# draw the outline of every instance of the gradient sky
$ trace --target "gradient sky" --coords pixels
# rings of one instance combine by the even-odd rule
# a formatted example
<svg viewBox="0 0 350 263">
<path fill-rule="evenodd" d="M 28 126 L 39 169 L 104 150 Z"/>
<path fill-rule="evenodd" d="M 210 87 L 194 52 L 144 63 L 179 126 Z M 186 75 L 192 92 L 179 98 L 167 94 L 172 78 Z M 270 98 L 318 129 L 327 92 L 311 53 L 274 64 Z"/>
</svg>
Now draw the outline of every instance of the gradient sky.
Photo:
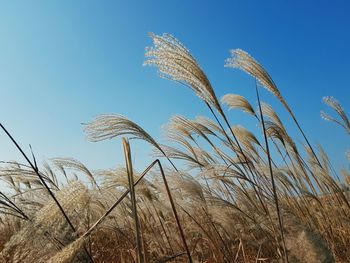
<svg viewBox="0 0 350 263">
<path fill-rule="evenodd" d="M 227 93 L 237 93 L 246 97 L 255 105 L 254 80 L 239 71 L 223 67 L 225 58 L 229 56 L 229 48 L 243 48 L 264 65 L 275 81 L 284 97 L 290 105 L 313 144 L 322 143 L 337 168 L 348 165 L 343 152 L 350 147 L 349 137 L 343 129 L 321 119 L 319 113 L 321 109 L 331 112 L 321 101 L 323 96 L 331 95 L 339 99 L 346 111 L 350 112 L 349 64 L 350 58 L 350 1 L 210 1 L 152 1 L 85 1 L 1 1 L 0 11 L 0 120 L 27 151 L 30 142 L 39 161 L 54 157 L 74 157 L 87 164 L 89 168 L 107 168 L 123 163 L 120 140 L 97 143 L 87 143 L 81 124 L 102 113 L 120 113 L 137 122 L 156 138 L 161 136 L 161 127 L 175 112 L 191 118 L 202 114 L 210 116 L 204 105 L 189 89 L 158 77 L 154 68 L 142 67 L 145 46 L 152 45 L 147 33 L 151 31 L 160 34 L 166 31 L 181 40 L 191 51 L 209 77 L 219 97 Z M 23 160 L 2 132 L 0 134 L 0 160 Z M 300 137 L 285 111 L 273 96 L 264 91 L 261 98 L 274 106 L 296 139 Z M 148 163 L 150 149 L 143 144 L 132 142 L 133 154 L 139 168 Z M 233 124 L 242 124 L 255 129 L 248 116 L 233 112 L 229 116 Z"/>
</svg>

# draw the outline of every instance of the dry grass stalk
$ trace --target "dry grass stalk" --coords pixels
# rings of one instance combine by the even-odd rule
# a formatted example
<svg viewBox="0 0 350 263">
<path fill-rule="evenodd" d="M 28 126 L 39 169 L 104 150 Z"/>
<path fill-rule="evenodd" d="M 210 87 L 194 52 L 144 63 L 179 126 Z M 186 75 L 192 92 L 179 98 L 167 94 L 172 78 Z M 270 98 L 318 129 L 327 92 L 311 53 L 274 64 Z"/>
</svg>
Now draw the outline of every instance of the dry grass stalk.
<svg viewBox="0 0 350 263">
<path fill-rule="evenodd" d="M 132 163 L 130 146 L 128 141 L 124 138 L 122 138 L 123 147 L 124 151 L 126 166 L 128 177 L 129 185 L 129 189 L 131 198 L 132 210 L 132 215 L 135 222 L 136 238 L 137 263 L 143 263 L 144 261 L 143 248 L 141 240 L 140 224 L 139 221 L 137 211 L 136 197 L 134 185 L 133 170 Z"/>
<path fill-rule="evenodd" d="M 288 257 L 285 241 L 283 226 L 281 213 L 277 194 L 275 181 L 273 172 L 272 165 L 271 157 L 267 137 L 264 119 L 264 114 L 263 116 L 260 100 L 259 94 L 257 86 L 256 87 L 256 93 L 259 107 L 260 117 L 262 125 L 263 131 L 266 150 L 268 157 L 269 170 L 271 178 L 273 195 L 274 195 L 274 201 L 276 206 L 276 210 L 278 217 L 279 228 L 280 230 L 283 247 L 283 253 L 284 261 L 288 263 L 289 262 Z"/>
</svg>

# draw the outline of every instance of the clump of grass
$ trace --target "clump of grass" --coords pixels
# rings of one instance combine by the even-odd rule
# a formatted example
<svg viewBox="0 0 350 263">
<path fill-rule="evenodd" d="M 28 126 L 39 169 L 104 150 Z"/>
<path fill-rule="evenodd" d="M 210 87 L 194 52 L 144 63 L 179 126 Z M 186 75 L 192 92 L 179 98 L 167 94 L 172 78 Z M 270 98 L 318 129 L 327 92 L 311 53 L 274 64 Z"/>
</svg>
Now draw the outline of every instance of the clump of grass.
<svg viewBox="0 0 350 263">
<path fill-rule="evenodd" d="M 189 119 L 184 116 L 173 116 L 165 127 L 166 141 L 161 144 L 139 125 L 123 116 L 115 114 L 101 115 L 84 126 L 88 139 L 95 142 L 122 136 L 126 163 L 115 169 L 92 171 L 82 163 L 72 158 L 55 158 L 38 167 L 34 156 L 31 161 L 3 126 L 1 126 L 26 159 L 27 164 L 4 162 L 0 169 L 0 180 L 7 184 L 7 192 L 0 192 L 0 262 L 211 262 L 347 262 L 350 257 L 350 240 L 349 171 L 342 170 L 343 180 L 337 176 L 325 151 L 320 147 L 313 147 L 305 135 L 299 123 L 266 69 L 248 54 L 241 50 L 232 51 L 232 57 L 227 60 L 226 66 L 241 69 L 254 77 L 259 85 L 263 86 L 273 93 L 289 112 L 305 140 L 307 145 L 299 145 L 290 134 L 277 112 L 268 104 L 261 100 L 256 86 L 258 110 L 242 95 L 228 93 L 219 102 L 214 88 L 199 64 L 186 47 L 173 37 L 167 34 L 160 36 L 150 33 L 154 46 L 146 50 L 146 65 L 156 66 L 162 76 L 180 83 L 192 89 L 210 110 L 212 118 L 205 116 Z M 132 165 L 130 140 L 135 138 L 149 143 L 154 149 L 157 157 L 143 172 L 137 172 Z M 243 111 L 261 127 L 261 133 L 256 133 L 238 124 L 229 122 L 229 114 L 224 109 L 225 104 L 231 109 Z M 323 118 L 339 124 L 348 131 L 349 122 L 344 110 L 334 98 L 326 98 L 325 102 L 339 114 L 341 121 L 322 113 Z M 169 166 L 164 166 L 163 157 Z"/>
</svg>

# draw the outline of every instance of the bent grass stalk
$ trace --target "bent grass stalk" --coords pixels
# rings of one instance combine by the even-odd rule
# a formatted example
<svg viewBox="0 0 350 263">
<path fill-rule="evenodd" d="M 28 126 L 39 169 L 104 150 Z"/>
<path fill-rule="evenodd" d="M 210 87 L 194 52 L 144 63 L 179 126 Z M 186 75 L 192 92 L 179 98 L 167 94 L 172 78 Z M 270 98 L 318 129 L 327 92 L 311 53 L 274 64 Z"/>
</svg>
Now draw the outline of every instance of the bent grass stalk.
<svg viewBox="0 0 350 263">
<path fill-rule="evenodd" d="M 137 213 L 137 208 L 135 190 L 134 186 L 133 171 L 130 146 L 128 140 L 122 137 L 122 141 L 125 158 L 127 172 L 128 178 L 130 195 L 131 199 L 132 209 L 132 215 L 134 219 L 136 236 L 136 241 L 137 259 L 138 263 L 143 263 L 144 261 L 144 257 L 142 254 L 143 250 L 143 246 L 141 240 L 140 225 Z"/>
</svg>

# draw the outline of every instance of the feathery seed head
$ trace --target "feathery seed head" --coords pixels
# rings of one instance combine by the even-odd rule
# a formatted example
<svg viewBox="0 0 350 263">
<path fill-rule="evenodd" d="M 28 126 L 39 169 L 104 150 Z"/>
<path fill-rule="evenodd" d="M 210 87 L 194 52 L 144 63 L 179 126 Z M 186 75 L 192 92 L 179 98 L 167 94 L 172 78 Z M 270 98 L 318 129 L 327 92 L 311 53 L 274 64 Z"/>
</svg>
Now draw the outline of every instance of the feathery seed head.
<svg viewBox="0 0 350 263">
<path fill-rule="evenodd" d="M 254 110 L 250 104 L 243 96 L 235 94 L 227 94 L 222 97 L 221 102 L 228 105 L 230 110 L 232 109 L 236 109 L 236 108 L 240 109 L 245 112 L 252 115 L 256 115 Z"/>
<path fill-rule="evenodd" d="M 198 96 L 207 103 L 213 106 L 220 111 L 222 111 L 214 91 L 207 77 L 196 61 L 190 53 L 188 49 L 175 38 L 169 34 L 157 35 L 150 33 L 150 37 L 152 38 L 154 46 L 146 48 L 145 56 L 147 58 L 143 65 L 150 65 L 155 66 L 158 68 L 160 76 L 180 83 L 191 88 L 196 94 Z"/>
<path fill-rule="evenodd" d="M 129 139 L 138 139 L 143 140 L 149 143 L 161 151 L 162 151 L 160 147 L 154 139 L 145 131 L 138 125 L 127 118 L 121 115 L 115 114 L 108 114 L 104 115 L 101 115 L 97 117 L 92 121 L 85 126 L 84 129 L 87 135 L 88 140 L 95 142 L 113 138 L 118 136 L 125 135 L 129 135 L 133 137 Z"/>
<path fill-rule="evenodd" d="M 326 120 L 329 121 L 336 123 L 341 126 L 350 134 L 350 122 L 345 112 L 340 104 L 335 98 L 330 96 L 325 96 L 327 97 L 323 97 L 323 100 L 325 104 L 326 104 L 335 110 L 338 114 L 341 117 L 342 121 L 340 121 L 336 119 L 322 111 L 321 112 L 321 117 Z"/>
<path fill-rule="evenodd" d="M 240 49 L 230 50 L 232 57 L 226 59 L 225 67 L 239 68 L 247 73 L 256 79 L 260 85 L 264 87 L 280 100 L 280 101 L 287 109 L 291 113 L 290 109 L 271 77 L 261 64 L 260 64 L 252 57 L 246 52 Z"/>
</svg>

